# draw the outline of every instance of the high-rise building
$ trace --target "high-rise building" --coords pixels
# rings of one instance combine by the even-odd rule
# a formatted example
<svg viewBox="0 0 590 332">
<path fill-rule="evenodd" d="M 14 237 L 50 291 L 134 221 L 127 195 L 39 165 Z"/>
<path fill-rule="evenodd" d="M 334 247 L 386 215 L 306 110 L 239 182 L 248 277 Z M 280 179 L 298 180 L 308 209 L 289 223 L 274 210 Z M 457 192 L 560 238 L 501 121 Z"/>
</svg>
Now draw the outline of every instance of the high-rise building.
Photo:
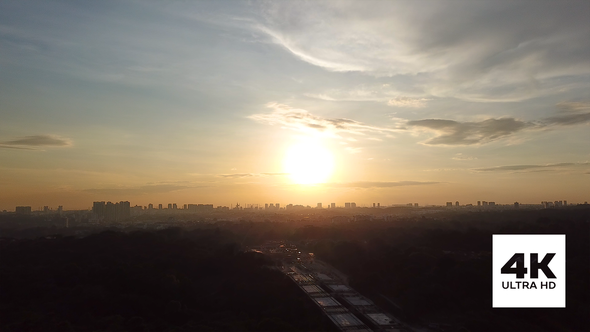
<svg viewBox="0 0 590 332">
<path fill-rule="evenodd" d="M 356 208 L 356 203 L 355 202 L 351 202 L 350 205 L 351 208 Z"/>
<path fill-rule="evenodd" d="M 61 206 L 58 206 L 57 212 L 60 216 L 63 212 L 63 206 L 59 205 Z"/>
<path fill-rule="evenodd" d="M 377 207 L 376 206 L 376 203 L 373 203 L 373 208 Z"/>
<path fill-rule="evenodd" d="M 317 204 L 316 208 L 321 209 L 322 209 L 322 203 L 317 203 Z"/>
<path fill-rule="evenodd" d="M 131 216 L 131 211 L 130 202 L 126 201 L 122 201 L 117 203 L 113 203 L 109 201 L 110 202 L 94 202 L 93 208 L 93 212 L 97 217 L 105 219 L 111 221 L 119 221 L 127 219 Z"/>
<path fill-rule="evenodd" d="M 163 205 L 162 204 L 158 204 L 158 209 L 161 210 L 163 209 Z"/>
<path fill-rule="evenodd" d="M 269 208 L 269 204 L 267 203 L 265 203 L 265 210 Z"/>
<path fill-rule="evenodd" d="M 174 202 L 172 208 L 175 210 L 177 210 L 177 204 L 175 203 Z"/>
<path fill-rule="evenodd" d="M 335 203 L 332 203 L 330 204 L 331 208 L 335 208 L 335 206 L 336 208 Z"/>
<path fill-rule="evenodd" d="M 351 207 L 351 203 L 349 202 L 345 202 L 345 208 L 350 208 Z"/>
<path fill-rule="evenodd" d="M 380 208 L 380 203 L 377 203 L 377 207 Z"/>
<path fill-rule="evenodd" d="M 456 201 L 455 204 L 456 207 L 460 206 L 459 201 Z"/>
<path fill-rule="evenodd" d="M 481 206 L 481 201 L 477 201 L 477 206 Z"/>
<path fill-rule="evenodd" d="M 448 207 L 452 207 L 452 202 L 446 202 L 446 206 Z"/>
<path fill-rule="evenodd" d="M 188 208 L 188 204 L 184 204 L 183 207 L 184 210 L 187 210 Z"/>
<path fill-rule="evenodd" d="M 419 204 L 418 203 L 414 203 L 414 207 L 419 207 Z"/>
<path fill-rule="evenodd" d="M 277 210 L 280 209 L 280 203 L 276 203 L 275 206 Z"/>
<path fill-rule="evenodd" d="M 519 208 L 519 204 L 520 206 L 519 202 L 514 202 L 514 208 Z"/>
<path fill-rule="evenodd" d="M 154 208 L 153 204 L 151 202 L 149 205 L 148 203 L 148 208 L 149 210 L 153 210 Z"/>
<path fill-rule="evenodd" d="M 31 206 L 17 206 L 15 210 L 16 214 L 30 214 L 31 212 Z"/>
<path fill-rule="evenodd" d="M 101 202 L 93 202 L 93 206 L 92 211 L 94 215 L 98 218 L 104 218 L 106 210 L 105 209 L 105 202 L 103 201 L 99 201 Z"/>
<path fill-rule="evenodd" d="M 567 200 L 564 200 L 563 202 L 563 206 L 567 206 Z"/>
<path fill-rule="evenodd" d="M 172 208 L 172 204 L 170 203 L 168 203 L 168 209 L 171 210 Z"/>
<path fill-rule="evenodd" d="M 140 206 L 136 205 L 136 206 L 130 208 L 130 216 L 138 216 L 142 214 L 143 213 L 143 209 L 142 206 Z"/>
<path fill-rule="evenodd" d="M 213 204 L 188 204 L 188 210 L 191 212 L 198 213 L 205 212 L 209 212 L 213 211 L 214 207 Z M 235 207 L 239 209 L 239 204 Z"/>
<path fill-rule="evenodd" d="M 44 210 L 43 208 L 44 213 L 46 213 L 46 214 L 50 212 L 49 206 L 44 206 Z"/>
</svg>

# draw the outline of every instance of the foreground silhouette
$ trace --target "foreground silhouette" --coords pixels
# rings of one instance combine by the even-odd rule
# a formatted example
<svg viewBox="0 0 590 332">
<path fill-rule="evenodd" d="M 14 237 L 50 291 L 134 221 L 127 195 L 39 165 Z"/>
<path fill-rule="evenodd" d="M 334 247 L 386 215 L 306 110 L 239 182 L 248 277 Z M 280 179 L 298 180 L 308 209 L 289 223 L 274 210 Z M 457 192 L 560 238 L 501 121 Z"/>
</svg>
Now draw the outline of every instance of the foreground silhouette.
<svg viewBox="0 0 590 332">
<path fill-rule="evenodd" d="M 1 250 L 1 308 L 2 314 L 0 330 L 5 331 L 218 331 L 246 330 L 250 331 L 329 330 L 331 325 L 297 287 L 278 271 L 268 268 L 270 263 L 262 254 L 240 252 L 236 245 L 227 241 L 226 235 L 218 230 L 185 232 L 177 228 L 154 232 L 134 232 L 129 234 L 107 231 L 80 239 L 69 237 L 42 238 L 34 240 L 3 240 Z"/>
</svg>

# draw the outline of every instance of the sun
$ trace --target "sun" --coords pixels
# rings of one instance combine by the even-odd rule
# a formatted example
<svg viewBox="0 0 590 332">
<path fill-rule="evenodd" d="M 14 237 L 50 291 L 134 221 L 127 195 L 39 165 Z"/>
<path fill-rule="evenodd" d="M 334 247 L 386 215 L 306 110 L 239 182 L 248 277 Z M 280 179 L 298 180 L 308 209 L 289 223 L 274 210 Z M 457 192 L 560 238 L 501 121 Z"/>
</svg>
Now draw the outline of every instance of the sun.
<svg viewBox="0 0 590 332">
<path fill-rule="evenodd" d="M 317 142 L 302 142 L 288 148 L 284 160 L 284 166 L 285 172 L 289 174 L 293 182 L 300 184 L 314 184 L 326 182 L 332 174 L 334 164 L 332 155 L 330 151 Z"/>
</svg>

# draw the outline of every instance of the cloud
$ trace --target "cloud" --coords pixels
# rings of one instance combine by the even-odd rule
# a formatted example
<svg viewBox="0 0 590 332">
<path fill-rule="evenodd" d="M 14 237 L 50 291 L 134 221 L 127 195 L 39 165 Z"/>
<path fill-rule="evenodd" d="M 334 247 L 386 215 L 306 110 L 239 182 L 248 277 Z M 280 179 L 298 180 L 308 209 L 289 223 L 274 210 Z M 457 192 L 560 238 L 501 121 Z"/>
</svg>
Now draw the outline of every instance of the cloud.
<svg viewBox="0 0 590 332">
<path fill-rule="evenodd" d="M 408 96 L 403 94 L 419 93 L 420 95 L 422 92 L 414 90 L 405 92 L 397 89 L 392 89 L 389 84 L 379 84 L 377 85 L 362 85 L 352 89 L 330 89 L 321 93 L 306 93 L 305 96 L 328 101 L 363 101 L 383 103 L 393 107 L 416 108 L 421 108 L 425 107 L 427 102 L 431 100 L 430 98 Z"/>
<path fill-rule="evenodd" d="M 324 118 L 314 115 L 303 109 L 296 109 L 284 104 L 270 103 L 266 105 L 273 110 L 269 113 L 254 114 L 247 117 L 258 122 L 270 125 L 279 125 L 294 130 L 303 132 L 320 134 L 332 137 L 341 137 L 340 134 L 364 135 L 367 133 L 386 133 L 396 131 L 396 129 L 368 125 L 358 121 L 344 118 Z"/>
<path fill-rule="evenodd" d="M 37 135 L 33 136 L 28 136 L 15 139 L 8 141 L 0 142 L 0 147 L 3 148 L 26 149 L 35 149 L 35 147 L 58 147 L 71 146 L 71 140 L 67 139 L 56 136 L 50 135 Z"/>
<path fill-rule="evenodd" d="M 161 184 L 159 185 L 148 185 L 136 187 L 120 188 L 111 188 L 87 189 L 83 190 L 83 191 L 95 194 L 106 195 L 124 195 L 122 194 L 131 195 L 154 194 L 171 192 L 174 191 L 192 188 L 198 188 L 201 186 L 187 186 L 168 184 Z"/>
<path fill-rule="evenodd" d="M 462 160 L 460 161 L 475 160 L 479 158 L 475 157 L 469 156 L 465 156 L 461 153 L 458 153 L 453 157 L 451 158 L 454 160 Z"/>
<path fill-rule="evenodd" d="M 493 172 L 516 171 L 536 171 L 543 170 L 556 169 L 568 167 L 581 166 L 586 166 L 590 165 L 590 162 L 585 162 L 581 163 L 561 163 L 538 165 L 533 164 L 531 165 L 516 165 L 498 166 L 486 168 L 478 168 L 472 170 L 482 172 Z"/>
<path fill-rule="evenodd" d="M 348 1 L 326 2 L 280 2 L 262 3 L 262 17 L 253 28 L 267 35 L 275 43 L 303 61 L 330 71 L 343 72 L 358 72 L 379 77 L 406 77 L 404 84 L 421 88 L 426 95 L 455 97 L 463 99 L 495 102 L 522 100 L 541 95 L 553 86 L 564 84 L 564 79 L 590 74 L 590 45 L 587 41 L 590 27 L 586 22 L 590 4 L 582 1 L 571 3 L 566 6 L 556 2 L 470 2 L 458 7 L 447 1 L 430 1 L 427 10 L 412 1 L 382 2 L 354 2 Z"/>
<path fill-rule="evenodd" d="M 433 132 L 437 135 L 423 143 L 429 145 L 470 145 L 483 144 L 509 137 L 526 130 L 553 130 L 565 126 L 580 125 L 590 123 L 590 103 L 572 102 L 561 102 L 556 105 L 558 111 L 555 115 L 532 122 L 525 122 L 511 117 L 501 118 L 489 118 L 481 121 L 469 122 L 462 122 L 445 119 L 433 119 L 413 120 L 409 121 L 401 119 L 394 119 L 406 126 L 409 131 L 416 131 L 425 130 Z M 465 160 L 456 157 L 452 159 Z"/>
<path fill-rule="evenodd" d="M 273 172 L 265 172 L 261 173 L 245 173 L 227 174 L 223 174 L 219 175 L 220 177 L 229 178 L 244 178 L 248 177 L 267 176 L 282 176 L 289 175 L 289 173 Z"/>
<path fill-rule="evenodd" d="M 542 125 L 547 126 L 555 125 L 556 126 L 565 126 L 582 124 L 590 122 L 590 103 L 574 102 L 561 102 L 556 105 L 559 111 L 557 115 L 550 117 L 544 119 L 540 121 Z"/>
<path fill-rule="evenodd" d="M 0 148 L 14 149 L 25 150 L 39 150 L 35 148 L 34 148 L 18 146 L 14 146 L 8 145 L 0 144 Z"/>
<path fill-rule="evenodd" d="M 387 103 L 389 106 L 400 107 L 418 108 L 422 108 L 426 106 L 426 102 L 430 99 L 422 98 L 397 97 L 397 98 L 390 99 Z"/>
<path fill-rule="evenodd" d="M 547 130 L 556 129 L 561 126 L 569 126 L 590 123 L 590 112 L 583 112 L 590 109 L 590 104 L 577 102 L 573 103 L 563 102 L 556 105 L 559 110 L 556 115 L 531 122 L 527 122 L 512 117 L 496 118 L 490 118 L 478 121 L 458 121 L 446 119 L 431 119 L 409 120 L 396 118 L 397 124 L 392 127 L 384 127 L 368 125 L 355 120 L 343 118 L 324 118 L 314 115 L 303 109 L 296 109 L 284 104 L 272 103 L 266 104 L 273 112 L 256 114 L 247 117 L 253 120 L 270 125 L 278 125 L 291 129 L 304 132 L 325 135 L 330 137 L 341 138 L 346 134 L 356 135 L 379 134 L 389 138 L 394 138 L 390 133 L 404 131 L 417 132 L 427 131 L 435 133 L 434 137 L 427 140 L 422 144 L 431 145 L 480 145 L 511 137 L 518 133 L 528 130 L 542 129 Z M 346 149 L 351 153 L 359 153 L 361 148 L 350 147 Z M 457 156 L 452 159 L 461 160 L 470 160 L 474 158 Z M 378 141 L 383 140 L 375 137 L 367 137 L 368 140 Z M 357 141 L 353 138 L 349 137 L 344 140 Z"/>
<path fill-rule="evenodd" d="M 337 183 L 327 183 L 323 186 L 334 187 L 341 187 L 364 188 L 381 188 L 396 187 L 406 186 L 429 185 L 438 184 L 442 182 L 431 182 L 409 181 L 382 182 L 361 181 L 359 182 Z"/>
<path fill-rule="evenodd" d="M 505 118 L 495 119 L 492 118 L 477 122 L 460 122 L 451 120 L 437 119 L 429 119 L 408 121 L 406 126 L 423 128 L 435 132 L 437 136 L 426 141 L 424 144 L 431 145 L 468 145 L 488 143 L 513 134 L 523 130 L 531 125 L 525 122 L 512 118 Z"/>
<path fill-rule="evenodd" d="M 553 125 L 562 126 L 577 125 L 590 122 L 590 112 L 586 113 L 572 114 L 567 114 L 550 117 L 542 120 L 542 123 L 546 125 Z"/>
<path fill-rule="evenodd" d="M 562 111 L 568 112 L 572 112 L 572 111 L 576 112 L 583 111 L 590 111 L 590 103 L 578 102 L 561 102 L 556 105 L 556 107 Z"/>
<path fill-rule="evenodd" d="M 225 178 L 238 178 L 251 177 L 255 175 L 251 173 L 238 173 L 236 174 L 224 174 L 218 175 Z"/>
<path fill-rule="evenodd" d="M 362 152 L 362 148 L 356 147 L 357 148 L 350 147 L 346 147 L 345 150 L 350 153 L 352 154 L 356 154 Z"/>
</svg>

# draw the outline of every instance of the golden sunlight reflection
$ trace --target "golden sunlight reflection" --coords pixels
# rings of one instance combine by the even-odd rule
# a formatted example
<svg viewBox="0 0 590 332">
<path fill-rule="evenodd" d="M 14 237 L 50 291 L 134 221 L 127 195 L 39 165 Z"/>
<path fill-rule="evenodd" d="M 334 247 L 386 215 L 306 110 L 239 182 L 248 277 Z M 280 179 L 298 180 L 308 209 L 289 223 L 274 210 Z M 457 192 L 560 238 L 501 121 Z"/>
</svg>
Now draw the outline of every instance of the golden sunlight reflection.
<svg viewBox="0 0 590 332">
<path fill-rule="evenodd" d="M 289 173 L 292 181 L 298 184 L 313 184 L 326 182 L 331 176 L 334 165 L 332 153 L 316 141 L 304 141 L 291 146 L 287 151 L 284 160 L 283 159 L 285 172 Z"/>
</svg>

